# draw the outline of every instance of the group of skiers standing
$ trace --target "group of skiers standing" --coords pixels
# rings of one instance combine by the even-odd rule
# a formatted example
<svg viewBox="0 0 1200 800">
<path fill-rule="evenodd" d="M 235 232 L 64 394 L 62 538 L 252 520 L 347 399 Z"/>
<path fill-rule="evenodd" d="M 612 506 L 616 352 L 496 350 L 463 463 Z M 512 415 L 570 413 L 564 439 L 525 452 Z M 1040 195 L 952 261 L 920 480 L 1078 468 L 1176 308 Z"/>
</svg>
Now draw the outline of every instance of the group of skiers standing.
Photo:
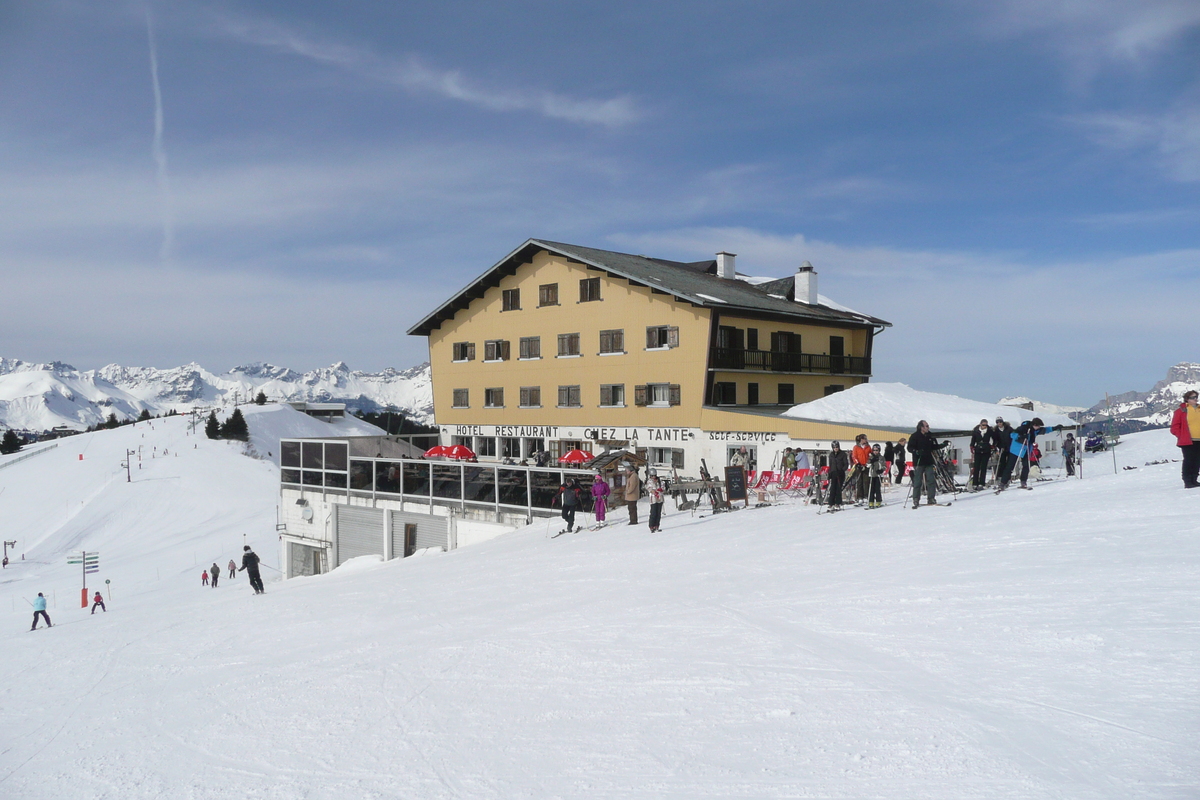
<svg viewBox="0 0 1200 800">
<path fill-rule="evenodd" d="M 921 420 L 912 434 L 882 448 L 878 444 L 870 445 L 865 434 L 858 435 L 853 450 L 847 454 L 837 441 L 832 442 L 828 461 L 829 483 L 827 505 L 831 511 L 841 509 L 847 479 L 856 482 L 854 487 L 859 498 L 866 497 L 868 509 L 882 506 L 882 483 L 892 467 L 896 468 L 895 484 L 900 484 L 905 474 L 909 453 L 913 464 L 910 474 L 912 507 L 918 509 L 923 492 L 928 505 L 937 504 L 936 496 L 940 451 L 948 445 L 949 441 L 937 442 L 927 421 Z M 1037 436 L 1060 429 L 1047 426 L 1037 417 L 1023 423 L 1015 429 L 998 416 L 993 427 L 984 418 L 973 432 L 970 444 L 972 455 L 971 490 L 978 491 L 986 485 L 988 465 L 994 451 L 1000 453 L 995 475 L 997 492 L 1007 489 L 1016 465 L 1021 464 L 1020 486 L 1027 489 L 1031 465 L 1038 461 Z M 1063 446 L 1068 475 L 1073 475 L 1077 444 L 1072 433 L 1068 433 Z M 1196 465 L 1200 471 L 1200 444 L 1197 444 Z M 1196 438 L 1200 443 L 1200 426 Z"/>
<path fill-rule="evenodd" d="M 993 453 L 999 454 L 994 476 L 998 492 L 1006 489 L 1011 481 L 1013 472 L 1017 464 L 1021 464 L 1020 487 L 1029 490 L 1028 481 L 1031 468 L 1040 464 L 1040 452 L 1036 440 L 1039 435 L 1055 431 L 1057 427 L 1046 428 L 1041 419 L 1036 417 L 1021 424 L 1015 429 L 998 416 L 993 427 L 984 418 L 973 431 L 970 446 L 972 455 L 971 487 L 974 492 L 982 489 L 987 481 L 987 471 Z M 1063 444 L 1063 456 L 1068 477 L 1075 474 L 1075 463 L 1079 450 L 1073 433 L 1068 433 Z"/>
<path fill-rule="evenodd" d="M 590 489 L 585 489 L 578 478 L 568 478 L 558 489 L 554 502 L 559 504 L 566 527 L 562 533 L 577 532 L 582 529 L 575 521 L 577 512 L 591 510 L 595 515 L 596 528 L 608 525 L 607 518 L 611 498 L 615 499 L 613 491 L 602 472 L 596 471 Z M 633 465 L 626 465 L 624 469 L 624 483 L 618 490 L 621 499 L 628 510 L 630 525 L 638 525 L 638 513 L 637 504 L 642 494 L 643 485 Z M 651 533 L 660 530 L 662 509 L 665 496 L 665 486 L 654 469 L 649 469 L 644 486 L 646 495 L 650 498 L 650 514 L 648 523 Z"/>
</svg>

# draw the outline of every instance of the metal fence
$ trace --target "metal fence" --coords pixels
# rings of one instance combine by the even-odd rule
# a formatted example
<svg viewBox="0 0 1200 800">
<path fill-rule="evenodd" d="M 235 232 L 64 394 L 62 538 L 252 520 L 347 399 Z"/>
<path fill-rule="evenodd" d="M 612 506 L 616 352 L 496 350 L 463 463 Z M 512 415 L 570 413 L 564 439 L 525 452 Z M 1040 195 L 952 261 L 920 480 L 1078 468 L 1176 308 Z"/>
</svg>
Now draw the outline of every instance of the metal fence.
<svg viewBox="0 0 1200 800">
<path fill-rule="evenodd" d="M 59 445 L 56 443 L 40 449 L 36 451 L 30 452 L 13 459 L 0 463 L 0 470 L 12 465 L 37 456 L 55 448 Z"/>
</svg>

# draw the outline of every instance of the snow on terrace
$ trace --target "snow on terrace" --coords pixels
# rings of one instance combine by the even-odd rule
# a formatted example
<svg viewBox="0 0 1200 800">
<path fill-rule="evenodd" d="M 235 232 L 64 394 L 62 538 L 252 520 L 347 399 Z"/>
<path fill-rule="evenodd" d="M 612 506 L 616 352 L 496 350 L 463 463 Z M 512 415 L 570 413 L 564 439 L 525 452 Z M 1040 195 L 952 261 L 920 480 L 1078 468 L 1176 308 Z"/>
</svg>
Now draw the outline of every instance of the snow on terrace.
<svg viewBox="0 0 1200 800">
<path fill-rule="evenodd" d="M 1139 469 L 1112 473 L 1112 453 L 1088 459 L 1085 480 L 1037 484 L 1035 491 L 973 496 L 950 507 L 904 511 L 897 491 L 880 512 L 826 516 L 794 503 L 706 518 L 668 512 L 660 536 L 623 525 L 548 541 L 544 523 L 462 550 L 429 558 L 366 564 L 284 583 L 268 568 L 268 594 L 252 597 L 243 574 L 213 590 L 199 586 L 199 564 L 221 557 L 245 535 L 272 566 L 274 470 L 227 443 L 195 440 L 174 420 L 93 435 L 86 459 L 107 465 L 131 442 L 188 452 L 149 464 L 136 484 L 110 484 L 79 514 L 78 547 L 102 541 L 102 577 L 116 577 L 107 615 L 73 608 L 74 573 L 48 561 L 64 544 L 50 541 L 32 551 L 35 560 L 0 574 L 0 698 L 6 737 L 0 745 L 0 797 L 41 798 L 673 797 L 1012 798 L 1179 798 L 1200 796 L 1200 694 L 1194 674 L 1199 655 L 1200 539 L 1193 534 L 1200 494 L 1181 490 L 1178 463 L 1146 467 L 1143 460 L 1178 456 L 1169 433 L 1157 431 L 1125 437 L 1117 461 Z M 53 506 L 75 482 L 57 450 L 0 471 L 0 513 L 21 509 L 8 495 Z M 56 588 L 55 628 L 29 633 L 27 597 Z"/>
<path fill-rule="evenodd" d="M 902 383 L 871 383 L 858 385 L 817 400 L 797 405 L 784 412 L 784 416 L 817 421 L 826 421 L 870 427 L 914 430 L 918 421 L 925 419 L 933 431 L 968 431 L 985 419 L 992 423 L 996 417 L 1002 417 L 1015 426 L 1020 422 L 1039 416 L 1047 426 L 1076 424 L 1065 415 L 1032 412 L 1021 408 L 981 402 L 955 396 L 916 390 Z"/>
</svg>

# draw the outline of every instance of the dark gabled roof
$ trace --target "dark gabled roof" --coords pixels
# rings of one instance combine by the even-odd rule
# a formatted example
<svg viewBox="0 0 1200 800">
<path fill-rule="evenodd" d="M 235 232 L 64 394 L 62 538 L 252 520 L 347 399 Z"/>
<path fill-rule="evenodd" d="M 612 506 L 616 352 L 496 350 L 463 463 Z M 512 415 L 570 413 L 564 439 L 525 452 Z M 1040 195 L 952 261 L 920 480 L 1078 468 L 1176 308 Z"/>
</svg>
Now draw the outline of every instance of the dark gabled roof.
<svg viewBox="0 0 1200 800">
<path fill-rule="evenodd" d="M 514 274 L 519 266 L 530 261 L 537 252 L 546 250 L 587 266 L 673 296 L 697 306 L 739 313 L 765 314 L 803 321 L 854 327 L 890 326 L 889 322 L 866 315 L 822 305 L 809 305 L 794 302 L 794 275 L 756 285 L 740 279 L 723 279 L 716 275 L 716 260 L 696 262 L 678 262 L 543 240 L 529 239 L 422 320 L 409 329 L 409 335 L 427 335 L 509 275 Z"/>
</svg>

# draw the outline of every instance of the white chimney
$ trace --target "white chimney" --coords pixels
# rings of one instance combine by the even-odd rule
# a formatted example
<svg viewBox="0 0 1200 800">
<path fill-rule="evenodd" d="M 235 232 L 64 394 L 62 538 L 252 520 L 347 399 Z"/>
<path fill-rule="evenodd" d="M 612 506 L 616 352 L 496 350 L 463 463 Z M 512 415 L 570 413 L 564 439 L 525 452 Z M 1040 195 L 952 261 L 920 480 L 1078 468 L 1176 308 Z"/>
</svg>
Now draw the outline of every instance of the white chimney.
<svg viewBox="0 0 1200 800">
<path fill-rule="evenodd" d="M 719 277 L 727 279 L 734 279 L 736 276 L 735 262 L 736 254 L 723 251 L 716 254 L 717 268 L 717 273 Z"/>
<path fill-rule="evenodd" d="M 810 262 L 806 261 L 799 267 L 795 277 L 794 300 L 799 303 L 814 305 L 818 304 L 817 274 Z"/>
</svg>

